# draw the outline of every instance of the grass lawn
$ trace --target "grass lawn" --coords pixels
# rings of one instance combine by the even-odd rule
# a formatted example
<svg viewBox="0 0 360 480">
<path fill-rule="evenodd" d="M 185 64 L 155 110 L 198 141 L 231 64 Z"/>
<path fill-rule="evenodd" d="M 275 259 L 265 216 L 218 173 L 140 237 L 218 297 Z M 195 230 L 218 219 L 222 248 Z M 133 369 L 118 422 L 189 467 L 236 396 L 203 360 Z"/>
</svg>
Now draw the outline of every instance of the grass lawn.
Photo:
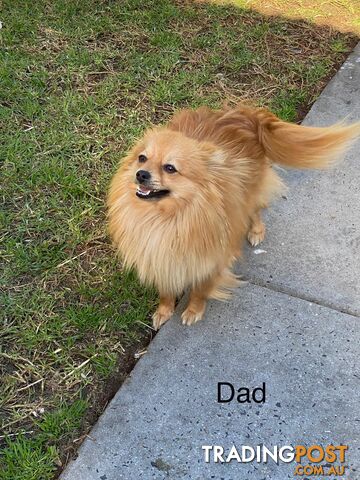
<svg viewBox="0 0 360 480">
<path fill-rule="evenodd" d="M 231 105 L 245 99 L 271 108 L 285 120 L 298 120 L 307 110 L 356 41 L 355 36 L 302 21 L 264 16 L 241 6 L 166 0 L 82 1 L 58 0 L 46 1 L 4 0 L 1 11 L 0 94 L 1 227 L 0 374 L 0 480 L 50 480 L 64 466 L 131 367 L 151 335 L 149 313 L 153 310 L 156 299 L 154 292 L 139 285 L 134 274 L 123 272 L 114 257 L 106 235 L 104 201 L 108 182 L 121 156 L 146 126 L 166 120 L 176 108 L 201 105 L 219 106 L 226 99 Z M 345 1 L 335 4 L 346 15 Z M 346 5 L 355 5 L 358 0 L 347 0 Z"/>
</svg>

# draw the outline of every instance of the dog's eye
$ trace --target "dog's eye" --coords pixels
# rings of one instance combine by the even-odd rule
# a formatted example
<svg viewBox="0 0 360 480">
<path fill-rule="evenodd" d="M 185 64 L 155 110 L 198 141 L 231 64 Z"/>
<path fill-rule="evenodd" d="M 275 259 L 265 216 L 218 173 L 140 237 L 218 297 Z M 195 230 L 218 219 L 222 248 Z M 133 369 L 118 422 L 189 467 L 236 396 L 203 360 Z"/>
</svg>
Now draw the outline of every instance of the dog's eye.
<svg viewBox="0 0 360 480">
<path fill-rule="evenodd" d="M 143 154 L 139 155 L 138 159 L 139 163 L 145 163 L 147 161 L 147 157 Z"/>
<path fill-rule="evenodd" d="M 177 172 L 176 168 L 173 165 L 169 164 L 165 164 L 164 166 L 163 164 L 163 170 L 166 172 L 171 174 Z"/>
</svg>

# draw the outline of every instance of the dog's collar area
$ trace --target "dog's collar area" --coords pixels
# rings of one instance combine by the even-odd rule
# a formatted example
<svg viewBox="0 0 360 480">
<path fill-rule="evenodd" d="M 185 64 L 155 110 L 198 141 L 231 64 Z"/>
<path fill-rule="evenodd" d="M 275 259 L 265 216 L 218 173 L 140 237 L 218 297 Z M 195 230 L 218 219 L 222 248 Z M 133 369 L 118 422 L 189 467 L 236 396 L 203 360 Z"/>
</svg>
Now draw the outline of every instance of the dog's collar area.
<svg viewBox="0 0 360 480">
<path fill-rule="evenodd" d="M 136 191 L 136 196 L 139 198 L 144 199 L 148 199 L 161 198 L 168 195 L 170 191 L 165 189 L 161 190 L 157 190 L 157 189 L 152 190 L 143 186 L 139 186 Z"/>
</svg>

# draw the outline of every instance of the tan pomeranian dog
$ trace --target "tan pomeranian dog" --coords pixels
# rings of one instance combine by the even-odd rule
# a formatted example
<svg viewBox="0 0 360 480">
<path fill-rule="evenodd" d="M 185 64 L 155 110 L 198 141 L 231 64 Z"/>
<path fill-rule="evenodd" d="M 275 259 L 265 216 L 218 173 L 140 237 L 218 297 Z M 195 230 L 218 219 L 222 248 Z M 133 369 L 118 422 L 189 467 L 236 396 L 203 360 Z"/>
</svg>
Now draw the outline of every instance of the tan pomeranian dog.
<svg viewBox="0 0 360 480">
<path fill-rule="evenodd" d="M 108 198 L 109 231 L 126 267 L 135 268 L 142 282 L 157 287 L 160 297 L 159 305 L 153 316 L 153 326 L 157 329 L 169 319 L 174 311 L 176 298 L 186 289 L 190 289 L 189 303 L 182 315 L 183 323 L 189 325 L 202 319 L 208 298 L 223 299 L 228 297 L 230 288 L 238 285 L 238 280 L 230 270 L 234 260 L 240 256 L 242 243 L 245 238 L 254 246 L 264 239 L 265 227 L 261 219 L 261 209 L 267 207 L 271 199 L 281 191 L 283 183 L 272 168 L 273 163 L 295 168 L 324 168 L 343 152 L 351 140 L 360 133 L 360 124 L 319 128 L 300 126 L 282 121 L 266 110 L 240 106 L 235 109 L 211 110 L 207 108 L 179 111 L 166 126 L 149 129 L 130 151 L 112 181 Z"/>
</svg>

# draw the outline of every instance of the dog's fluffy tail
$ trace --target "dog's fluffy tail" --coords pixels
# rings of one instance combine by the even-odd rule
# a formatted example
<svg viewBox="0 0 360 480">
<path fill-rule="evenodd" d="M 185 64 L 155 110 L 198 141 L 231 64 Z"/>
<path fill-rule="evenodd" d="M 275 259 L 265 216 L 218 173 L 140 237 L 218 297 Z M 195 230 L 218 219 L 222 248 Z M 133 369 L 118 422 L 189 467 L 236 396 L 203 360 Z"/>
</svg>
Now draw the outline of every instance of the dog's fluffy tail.
<svg viewBox="0 0 360 480">
<path fill-rule="evenodd" d="M 352 125 L 337 124 L 329 127 L 312 127 L 293 124 L 281 121 L 271 114 L 269 115 L 259 115 L 258 131 L 259 139 L 267 157 L 273 162 L 290 167 L 304 169 L 308 168 L 315 169 L 321 169 L 326 167 L 341 157 L 344 152 L 354 139 L 360 135 L 360 122 Z"/>
</svg>

